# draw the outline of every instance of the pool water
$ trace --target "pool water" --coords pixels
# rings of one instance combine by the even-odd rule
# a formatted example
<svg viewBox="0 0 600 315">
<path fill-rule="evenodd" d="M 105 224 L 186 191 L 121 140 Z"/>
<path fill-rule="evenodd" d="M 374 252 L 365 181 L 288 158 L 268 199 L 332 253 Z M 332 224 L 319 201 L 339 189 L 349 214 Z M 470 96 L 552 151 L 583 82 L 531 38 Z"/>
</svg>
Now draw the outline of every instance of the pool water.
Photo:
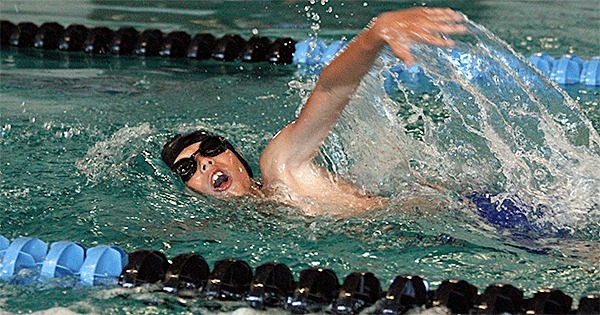
<svg viewBox="0 0 600 315">
<path fill-rule="evenodd" d="M 435 286 L 447 278 L 462 278 L 482 289 L 495 282 L 511 283 L 529 294 L 547 286 L 560 289 L 575 298 L 600 290 L 600 211 L 598 202 L 600 153 L 597 142 L 600 119 L 599 88 L 580 85 L 564 86 L 565 94 L 543 80 L 531 79 L 529 89 L 504 78 L 507 69 L 492 69 L 510 89 L 486 89 L 484 85 L 455 84 L 444 52 L 421 47 L 417 53 L 436 87 L 433 93 L 402 83 L 384 102 L 379 100 L 386 92 L 379 71 L 371 74 L 319 157 L 326 166 L 364 186 L 398 201 L 388 208 L 356 218 L 306 217 L 299 210 L 276 204 L 245 199 L 222 201 L 189 193 L 159 158 L 162 144 L 175 133 L 204 127 L 226 136 L 243 152 L 256 172 L 260 152 L 276 132 L 293 119 L 314 81 L 314 76 L 293 66 L 127 57 L 95 56 L 11 49 L 1 50 L 0 97 L 0 234 L 10 239 L 28 235 L 49 242 L 68 239 L 85 245 L 114 244 L 129 252 L 141 249 L 161 250 L 169 257 L 192 251 L 203 255 L 210 264 L 225 257 L 244 259 L 253 267 L 273 259 L 287 264 L 297 273 L 314 265 L 332 268 L 341 278 L 355 270 L 371 270 L 385 283 L 400 273 L 420 274 Z M 411 1 L 309 1 L 305 2 L 187 1 L 56 1 L 54 7 L 33 1 L 1 1 L 2 18 L 12 21 L 79 23 L 89 26 L 156 28 L 166 31 L 208 32 L 218 36 L 232 32 L 248 38 L 254 29 L 271 38 L 291 36 L 299 40 L 313 35 L 328 40 L 353 37 L 375 14 L 414 5 Z M 541 3 L 534 1 L 425 1 L 430 6 L 449 6 L 458 9 L 523 55 L 544 51 L 556 58 L 571 52 L 586 60 L 600 54 L 598 7 L 591 1 Z M 208 311 L 203 301 L 124 289 L 63 286 L 58 283 L 17 286 L 1 282 L 0 309 L 15 313 L 45 310 L 116 314 L 166 314 Z M 522 207 L 530 225 L 504 226 L 483 219 L 469 200 L 470 194 L 491 192 L 518 202 L 531 203 L 533 208 Z M 483 108 L 501 108 L 491 119 L 510 122 L 483 130 L 481 138 L 475 137 L 453 118 L 481 114 Z M 514 169 L 520 178 L 523 167 L 509 163 L 511 147 L 525 148 L 518 157 L 542 170 L 523 182 L 506 173 Z M 543 113 L 523 115 L 503 107 L 502 97 L 520 105 L 522 99 L 542 99 Z M 404 208 L 401 200 L 416 195 L 442 204 L 442 211 L 424 206 Z M 450 191 L 439 195 L 415 184 L 417 177 L 445 184 Z M 503 148 L 491 135 L 504 135 L 500 127 L 514 134 L 514 142 Z M 493 64 L 501 58 L 517 63 L 508 55 L 491 54 L 479 61 Z M 550 145 L 538 145 L 549 139 L 538 135 L 538 129 L 558 135 Z M 484 147 L 479 164 L 464 152 Z M 505 53 L 499 40 L 487 38 L 483 42 Z M 393 109 L 399 119 L 382 120 L 380 113 Z M 367 171 L 369 161 L 379 162 L 375 173 Z M 233 310 L 244 304 L 226 304 L 223 310 Z M 530 157 L 527 153 L 538 152 L 547 160 Z M 485 34 L 473 24 L 474 33 L 483 38 Z M 376 147 L 356 146 L 368 140 Z M 458 106 L 464 101 L 480 107 Z M 480 122 L 464 120 L 473 128 Z M 432 161 L 440 161 L 441 168 L 432 167 Z M 391 128 L 398 132 L 385 138 Z"/>
</svg>

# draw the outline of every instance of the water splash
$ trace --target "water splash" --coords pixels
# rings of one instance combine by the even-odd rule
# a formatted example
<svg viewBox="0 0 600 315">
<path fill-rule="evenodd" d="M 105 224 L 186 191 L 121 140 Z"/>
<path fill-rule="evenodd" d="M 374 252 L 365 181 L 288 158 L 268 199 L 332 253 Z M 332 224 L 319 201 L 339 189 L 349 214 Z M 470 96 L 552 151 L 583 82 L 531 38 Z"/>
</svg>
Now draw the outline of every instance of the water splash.
<svg viewBox="0 0 600 315">
<path fill-rule="evenodd" d="M 143 123 L 133 127 L 125 127 L 119 130 L 107 140 L 98 142 L 92 147 L 88 151 L 84 158 L 76 162 L 76 167 L 92 181 L 117 179 L 130 160 L 136 155 L 135 149 L 142 147 L 143 139 L 154 131 L 148 123 Z"/>
<path fill-rule="evenodd" d="M 388 51 L 384 51 L 379 61 L 366 77 L 325 146 L 322 156 L 338 172 L 350 177 L 369 190 L 401 197 L 410 195 L 439 196 L 489 194 L 496 211 L 505 211 L 500 205 L 507 199 L 535 226 L 570 232 L 583 228 L 595 238 L 599 235 L 597 224 L 600 220 L 600 137 L 590 122 L 582 113 L 577 103 L 556 85 L 532 67 L 506 44 L 484 28 L 468 21 L 469 34 L 459 38 L 456 48 L 448 49 L 419 45 L 413 50 L 423 70 L 407 69 Z M 430 187 L 444 186 L 444 191 L 431 191 Z"/>
</svg>

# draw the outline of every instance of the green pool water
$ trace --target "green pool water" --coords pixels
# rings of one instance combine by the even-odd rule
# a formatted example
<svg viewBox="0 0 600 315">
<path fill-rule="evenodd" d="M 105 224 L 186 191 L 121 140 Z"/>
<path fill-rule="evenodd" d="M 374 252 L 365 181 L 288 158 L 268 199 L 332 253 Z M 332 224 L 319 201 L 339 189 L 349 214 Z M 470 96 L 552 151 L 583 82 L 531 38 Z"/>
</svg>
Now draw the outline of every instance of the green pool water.
<svg viewBox="0 0 600 315">
<path fill-rule="evenodd" d="M 242 259 L 254 267 L 272 259 L 288 264 L 295 273 L 315 265 L 331 268 L 342 278 L 354 270 L 373 271 L 387 287 L 388 281 L 400 273 L 420 274 L 435 286 L 446 278 L 462 278 L 483 289 L 490 283 L 510 283 L 524 290 L 527 296 L 544 287 L 559 288 L 576 299 L 600 290 L 599 250 L 600 234 L 599 204 L 593 204 L 585 211 L 556 210 L 562 229 L 525 231 L 504 229 L 484 220 L 461 197 L 462 191 L 456 186 L 444 211 L 386 209 L 355 218 L 305 217 L 298 210 L 272 203 L 243 200 L 219 201 L 187 192 L 160 159 L 161 146 L 174 133 L 204 127 L 225 135 L 245 154 L 255 171 L 261 150 L 281 127 L 293 120 L 312 79 L 293 66 L 147 58 L 99 56 L 9 49 L 0 51 L 0 233 L 11 240 L 23 236 L 37 237 L 49 243 L 61 240 L 75 241 L 89 247 L 101 244 L 118 245 L 127 252 L 143 249 L 162 250 L 169 258 L 188 251 L 202 254 L 211 265 L 219 259 L 231 257 Z M 353 37 L 377 13 L 415 5 L 409 1 L 201 1 L 52 1 L 5 1 L 0 2 L 2 19 L 40 23 L 53 20 L 64 25 L 79 23 L 89 26 L 156 28 L 166 31 L 208 32 L 219 36 L 230 32 L 249 37 L 254 29 L 271 38 L 290 36 L 300 39 L 315 35 L 327 40 Z M 430 6 L 452 6 L 508 43 L 520 55 L 543 51 L 557 58 L 571 52 L 586 60 L 599 54 L 599 8 L 594 1 L 547 2 L 529 1 L 424 1 Z M 0 310 L 18 314 L 36 311 L 117 314 L 182 314 L 214 311 L 214 307 L 199 299 L 183 299 L 165 294 L 106 287 L 62 286 L 56 283 L 18 286 L 0 282 Z M 596 131 L 600 128 L 599 88 L 575 85 L 563 87 Z M 452 111 L 437 108 L 434 102 L 416 95 L 414 103 L 430 107 L 430 115 L 442 122 Z M 403 180 L 391 180 L 381 191 L 393 186 L 400 198 L 412 193 Z M 220 310 L 229 311 L 245 306 L 241 303 L 226 303 Z M 323 155 L 325 159 L 334 157 L 331 141 Z M 599 164 L 598 150 L 590 159 L 582 164 Z M 591 176 L 587 183 L 594 192 L 600 184 Z M 361 177 L 358 171 L 357 180 L 368 185 L 370 178 Z M 406 127 L 409 132 L 420 128 L 417 123 Z M 356 167 L 343 170 L 355 177 Z"/>
</svg>

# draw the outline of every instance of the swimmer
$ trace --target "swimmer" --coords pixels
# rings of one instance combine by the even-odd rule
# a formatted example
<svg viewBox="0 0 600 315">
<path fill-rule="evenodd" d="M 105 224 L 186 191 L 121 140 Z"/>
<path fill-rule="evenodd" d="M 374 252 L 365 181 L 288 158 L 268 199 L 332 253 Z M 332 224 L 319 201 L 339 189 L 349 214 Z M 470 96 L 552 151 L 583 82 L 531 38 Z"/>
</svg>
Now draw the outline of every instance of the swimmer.
<svg viewBox="0 0 600 315">
<path fill-rule="evenodd" d="M 261 155 L 259 163 L 262 179 L 261 183 L 255 179 L 247 162 L 226 139 L 203 130 L 175 136 L 163 148 L 162 159 L 185 182 L 186 186 L 197 192 L 223 199 L 232 197 L 247 196 L 276 201 L 302 209 L 308 215 L 330 214 L 336 216 L 356 215 L 368 210 L 384 206 L 387 202 L 386 198 L 372 195 L 324 169 L 315 162 L 315 157 L 359 85 L 363 77 L 370 69 L 384 46 L 388 45 L 396 56 L 409 66 L 416 60 L 409 49 L 413 43 L 422 43 L 444 47 L 452 46 L 454 42 L 446 36 L 465 32 L 464 16 L 450 9 L 420 7 L 384 13 L 373 19 L 369 25 L 345 47 L 343 51 L 322 71 L 315 87 L 297 119 L 286 126 L 270 141 Z"/>
</svg>

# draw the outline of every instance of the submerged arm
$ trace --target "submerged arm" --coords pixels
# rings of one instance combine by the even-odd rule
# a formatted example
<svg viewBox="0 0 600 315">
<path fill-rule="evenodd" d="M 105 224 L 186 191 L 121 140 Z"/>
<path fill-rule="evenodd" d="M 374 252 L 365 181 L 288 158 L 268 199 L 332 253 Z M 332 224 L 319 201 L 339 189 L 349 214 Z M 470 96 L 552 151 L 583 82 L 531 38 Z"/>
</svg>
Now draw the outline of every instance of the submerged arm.
<svg viewBox="0 0 600 315">
<path fill-rule="evenodd" d="M 411 9 L 385 13 L 374 19 L 367 28 L 351 41 L 337 57 L 323 70 L 313 91 L 297 119 L 284 128 L 268 145 L 261 159 L 261 169 L 277 167 L 280 172 L 282 167 L 290 171 L 310 164 L 337 121 L 365 74 L 369 71 L 384 45 L 389 45 L 394 54 L 409 65 L 415 61 L 409 47 L 417 42 L 440 46 L 451 46 L 454 42 L 443 35 L 465 32 L 465 28 L 461 23 L 464 19 L 462 15 L 449 9 L 433 9 L 420 7 Z"/>
</svg>

